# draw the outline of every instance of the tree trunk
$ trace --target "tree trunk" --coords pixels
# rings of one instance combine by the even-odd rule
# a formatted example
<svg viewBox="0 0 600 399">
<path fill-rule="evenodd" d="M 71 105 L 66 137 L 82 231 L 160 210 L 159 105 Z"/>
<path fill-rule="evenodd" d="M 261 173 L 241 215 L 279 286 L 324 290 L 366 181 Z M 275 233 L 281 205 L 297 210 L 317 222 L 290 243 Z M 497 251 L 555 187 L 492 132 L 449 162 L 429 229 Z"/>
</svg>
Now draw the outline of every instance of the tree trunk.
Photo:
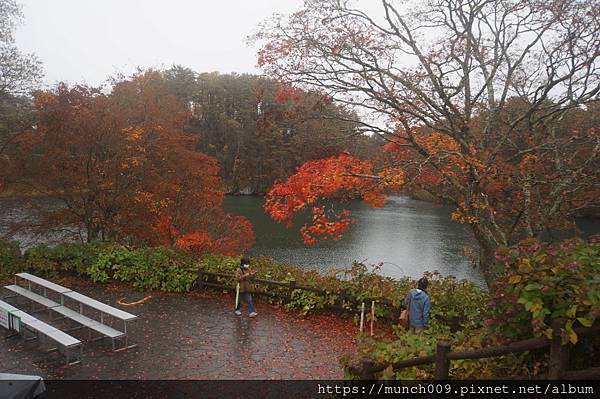
<svg viewBox="0 0 600 399">
<path fill-rule="evenodd" d="M 497 248 L 497 245 L 489 239 L 483 233 L 477 226 L 473 226 L 473 231 L 480 248 L 479 265 L 488 288 L 491 287 L 498 277 L 495 268 L 495 256 Z"/>
</svg>

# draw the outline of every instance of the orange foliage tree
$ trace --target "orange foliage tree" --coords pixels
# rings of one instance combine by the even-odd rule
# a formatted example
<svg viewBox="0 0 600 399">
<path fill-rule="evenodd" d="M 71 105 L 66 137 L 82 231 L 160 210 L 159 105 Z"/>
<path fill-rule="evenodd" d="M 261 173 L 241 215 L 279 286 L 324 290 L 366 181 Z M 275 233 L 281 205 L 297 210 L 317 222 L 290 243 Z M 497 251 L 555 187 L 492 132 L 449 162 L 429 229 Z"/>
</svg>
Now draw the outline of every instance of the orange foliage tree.
<svg viewBox="0 0 600 399">
<path fill-rule="evenodd" d="M 349 227 L 352 222 L 348 210 L 339 211 L 323 202 L 328 199 L 354 199 L 361 198 L 374 207 L 380 207 L 385 203 L 384 188 L 397 188 L 403 183 L 401 173 L 393 176 L 393 181 L 387 178 L 385 172 L 376 174 L 372 162 L 358 159 L 343 151 L 339 156 L 307 162 L 298 169 L 295 174 L 283 182 L 276 183 L 267 194 L 264 207 L 274 220 L 292 225 L 294 217 L 307 208 L 311 208 L 312 216 L 312 222 L 301 227 L 301 233 L 305 242 L 311 244 L 330 238 L 337 240 L 341 238 L 341 233 Z"/>
<path fill-rule="evenodd" d="M 62 206 L 39 208 L 38 227 L 43 229 L 56 228 L 67 229 L 86 241 L 108 240 L 137 244 L 174 245 L 200 253 L 211 251 L 234 255 L 253 245 L 252 227 L 246 219 L 225 214 L 222 207 L 223 194 L 219 191 L 218 164 L 214 159 L 194 150 L 198 140 L 184 131 L 189 114 L 185 106 L 167 91 L 161 75 L 154 71 L 144 71 L 126 79 L 113 80 L 110 93 L 84 85 L 69 87 L 61 83 L 55 90 L 36 93 L 35 97 L 36 121 L 34 128 L 21 135 L 15 143 L 12 156 L 16 178 L 38 191 L 58 200 Z"/>
</svg>

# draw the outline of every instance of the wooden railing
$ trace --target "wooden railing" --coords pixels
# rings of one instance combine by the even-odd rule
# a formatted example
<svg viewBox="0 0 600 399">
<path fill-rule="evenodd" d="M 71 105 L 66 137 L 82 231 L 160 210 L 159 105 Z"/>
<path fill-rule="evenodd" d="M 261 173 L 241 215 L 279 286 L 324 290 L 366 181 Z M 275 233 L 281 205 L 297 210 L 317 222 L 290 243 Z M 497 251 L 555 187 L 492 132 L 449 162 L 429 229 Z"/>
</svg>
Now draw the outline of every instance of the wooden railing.
<svg viewBox="0 0 600 399">
<path fill-rule="evenodd" d="M 383 298 L 356 298 L 343 291 L 339 292 L 334 292 L 298 284 L 295 280 L 282 281 L 278 281 L 256 278 L 252 282 L 259 284 L 281 288 L 285 288 L 282 293 L 281 290 L 269 291 L 254 291 L 256 295 L 274 298 L 289 302 L 292 298 L 292 292 L 295 290 L 305 290 L 320 295 L 336 295 L 337 299 L 334 304 L 326 304 L 324 307 L 330 310 L 341 312 L 360 312 L 362 302 L 366 303 L 368 307 L 371 301 L 375 301 L 378 309 L 384 308 L 386 311 L 381 318 L 388 321 L 397 322 L 400 315 L 401 310 L 399 306 L 393 304 L 390 300 Z M 233 274 L 217 272 L 210 272 L 194 269 L 187 269 L 187 271 L 198 274 L 198 278 L 196 283 L 199 288 L 208 287 L 216 288 L 235 291 L 235 284 L 226 284 L 216 281 L 220 278 L 225 278 L 233 282 L 234 278 Z M 452 332 L 456 332 L 460 327 L 461 317 L 446 317 L 442 315 L 435 315 L 437 320 L 449 326 Z"/>
<path fill-rule="evenodd" d="M 378 307 L 383 307 L 390 311 L 386 313 L 388 319 L 396 319 L 399 315 L 399 309 L 390 300 L 379 298 L 363 298 L 360 300 L 343 291 L 337 292 L 297 284 L 296 280 L 279 281 L 257 278 L 252 280 L 253 284 L 269 286 L 278 288 L 277 290 L 265 291 L 255 290 L 253 294 L 261 296 L 276 298 L 288 302 L 292 300 L 292 291 L 297 290 L 308 291 L 322 296 L 333 295 L 338 296 L 334 304 L 326 304 L 325 307 L 331 310 L 342 311 L 352 311 L 359 312 L 360 308 L 361 302 L 369 303 L 372 301 L 376 301 Z M 235 291 L 235 284 L 220 282 L 218 278 L 224 278 L 233 281 L 235 276 L 229 273 L 213 272 L 191 269 L 186 270 L 198 274 L 197 285 L 200 289 L 206 287 L 216 288 Z"/>
<path fill-rule="evenodd" d="M 450 342 L 438 342 L 435 355 L 426 356 L 408 359 L 389 364 L 377 364 L 371 361 L 362 361 L 358 364 L 350 367 L 350 372 L 361 379 L 376 380 L 376 374 L 391 366 L 395 370 L 411 367 L 431 364 L 435 364 L 434 375 L 434 380 L 447 380 L 449 376 L 450 365 L 452 360 L 480 359 L 493 357 L 550 347 L 550 360 L 547 375 L 537 376 L 535 378 L 550 379 L 600 379 L 600 368 L 592 368 L 584 370 L 568 371 L 569 354 L 572 344 L 562 345 L 560 333 L 561 321 L 555 321 L 553 325 L 553 336 L 551 340 L 544 337 L 533 338 L 516 342 L 503 346 L 498 346 L 478 349 L 472 351 L 452 352 Z M 576 328 L 575 330 L 578 336 L 587 336 L 600 333 L 600 324 L 589 328 Z"/>
</svg>

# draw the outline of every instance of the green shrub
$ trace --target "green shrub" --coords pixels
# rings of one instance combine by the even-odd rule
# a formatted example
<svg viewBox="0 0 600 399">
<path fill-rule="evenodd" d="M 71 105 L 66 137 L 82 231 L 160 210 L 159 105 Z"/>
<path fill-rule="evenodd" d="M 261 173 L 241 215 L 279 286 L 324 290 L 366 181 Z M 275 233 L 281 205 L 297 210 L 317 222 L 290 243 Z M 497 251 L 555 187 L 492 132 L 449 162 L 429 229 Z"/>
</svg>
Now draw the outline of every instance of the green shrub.
<svg viewBox="0 0 600 399">
<path fill-rule="evenodd" d="M 196 274 L 184 270 L 194 267 L 195 259 L 185 252 L 163 247 L 131 249 L 120 245 L 104 243 L 71 243 L 50 247 L 43 244 L 32 247 L 25 254 L 25 263 L 16 254 L 15 249 L 7 244 L 0 246 L 1 256 L 11 257 L 5 261 L 9 264 L 14 264 L 20 259 L 22 264 L 26 264 L 26 269 L 37 275 L 45 277 L 55 277 L 60 273 L 74 274 L 89 277 L 94 281 L 104 283 L 115 280 L 131 283 L 137 289 L 156 289 L 173 292 L 190 291 L 196 279 Z"/>
<path fill-rule="evenodd" d="M 45 244 L 39 244 L 27 250 L 24 255 L 27 267 L 27 269 L 33 273 L 42 277 L 55 277 L 59 270 L 59 265 L 54 256 L 54 250 Z"/>
<path fill-rule="evenodd" d="M 113 245 L 101 248 L 94 262 L 87 270 L 87 274 L 96 282 L 107 282 L 111 280 L 116 280 L 130 283 L 137 289 L 159 289 L 164 291 L 175 292 L 189 291 L 197 278 L 196 274 L 184 270 L 193 266 L 193 259 L 186 253 L 165 247 L 132 249 L 122 246 Z"/>
<path fill-rule="evenodd" d="M 305 315 L 316 310 L 323 310 L 326 304 L 334 305 L 336 297 L 332 296 L 327 296 L 319 295 L 313 292 L 309 291 L 296 289 L 292 291 L 290 302 L 285 306 L 289 309 L 299 309 L 301 314 Z"/>
<path fill-rule="evenodd" d="M 119 278 L 119 273 L 123 274 L 122 269 L 130 270 L 132 267 L 131 251 L 125 247 L 114 245 L 100 249 L 94 262 L 87 268 L 87 273 L 93 281 L 104 283 L 114 279 L 127 280 L 126 276 Z"/>
<path fill-rule="evenodd" d="M 107 244 L 97 243 L 84 243 L 78 242 L 76 243 L 62 244 L 52 247 L 45 244 L 36 245 L 25 252 L 25 258 L 28 270 L 35 274 L 48 277 L 54 277 L 59 273 L 64 273 L 75 274 L 81 276 L 85 276 L 89 267 L 96 262 L 96 259 L 100 251 Z"/>
<path fill-rule="evenodd" d="M 53 248 L 53 259 L 58 265 L 58 270 L 75 274 L 81 276 L 85 276 L 90 266 L 95 263 L 101 248 L 106 246 L 106 244 L 98 243 L 83 243 L 80 242 L 76 243 L 59 245 Z"/>
<path fill-rule="evenodd" d="M 0 280 L 11 277 L 15 273 L 23 271 L 25 263 L 19 247 L 18 243 L 11 241 L 0 240 Z"/>
<path fill-rule="evenodd" d="M 579 340 L 574 327 L 591 327 L 600 316 L 600 242 L 594 241 L 587 243 L 579 239 L 570 239 L 558 243 L 542 244 L 534 240 L 527 240 L 512 248 L 505 248 L 498 251 L 497 257 L 503 268 L 501 278 L 493 288 L 492 305 L 495 309 L 495 315 L 488 322 L 494 329 L 499 337 L 505 337 L 509 339 L 521 339 L 537 336 L 551 337 L 553 320 L 561 320 L 563 343 L 570 342 L 574 344 Z"/>
</svg>

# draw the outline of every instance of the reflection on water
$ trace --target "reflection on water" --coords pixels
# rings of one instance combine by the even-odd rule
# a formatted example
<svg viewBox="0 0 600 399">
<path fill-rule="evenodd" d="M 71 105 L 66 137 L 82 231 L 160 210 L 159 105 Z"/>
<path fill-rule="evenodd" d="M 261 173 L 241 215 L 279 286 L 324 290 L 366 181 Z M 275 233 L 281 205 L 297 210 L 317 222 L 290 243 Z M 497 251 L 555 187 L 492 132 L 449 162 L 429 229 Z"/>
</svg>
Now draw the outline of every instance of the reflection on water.
<svg viewBox="0 0 600 399">
<path fill-rule="evenodd" d="M 34 198 L 26 200 L 22 199 L 0 199 L 0 238 L 6 234 L 10 234 L 11 239 L 18 242 L 23 251 L 37 244 L 42 243 L 53 245 L 74 240 L 79 236 L 76 228 L 60 227 L 52 230 L 44 229 L 41 233 L 37 227 L 37 220 L 36 216 L 38 207 L 47 208 L 62 207 L 62 203 L 56 200 L 51 200 L 47 198 Z M 10 226 L 17 223 L 27 227 L 22 227 L 14 234 L 10 232 Z"/>
<path fill-rule="evenodd" d="M 354 202 L 347 204 L 356 222 L 340 241 L 329 241 L 310 246 L 303 244 L 297 227 L 289 229 L 272 221 L 261 209 L 262 197 L 226 197 L 225 209 L 230 212 L 248 217 L 255 227 L 256 244 L 250 253 L 270 256 L 278 261 L 300 265 L 306 268 L 322 271 L 334 268 L 347 268 L 355 260 L 373 264 L 383 263 L 381 273 L 393 277 L 420 277 L 424 271 L 438 270 L 444 275 L 453 275 L 459 278 L 466 278 L 482 283 L 483 279 L 481 274 L 463 255 L 463 247 L 477 248 L 476 244 L 462 225 L 451 222 L 450 215 L 452 208 L 411 199 L 407 197 L 390 197 L 384 208 L 373 209 L 360 202 Z"/>
</svg>

